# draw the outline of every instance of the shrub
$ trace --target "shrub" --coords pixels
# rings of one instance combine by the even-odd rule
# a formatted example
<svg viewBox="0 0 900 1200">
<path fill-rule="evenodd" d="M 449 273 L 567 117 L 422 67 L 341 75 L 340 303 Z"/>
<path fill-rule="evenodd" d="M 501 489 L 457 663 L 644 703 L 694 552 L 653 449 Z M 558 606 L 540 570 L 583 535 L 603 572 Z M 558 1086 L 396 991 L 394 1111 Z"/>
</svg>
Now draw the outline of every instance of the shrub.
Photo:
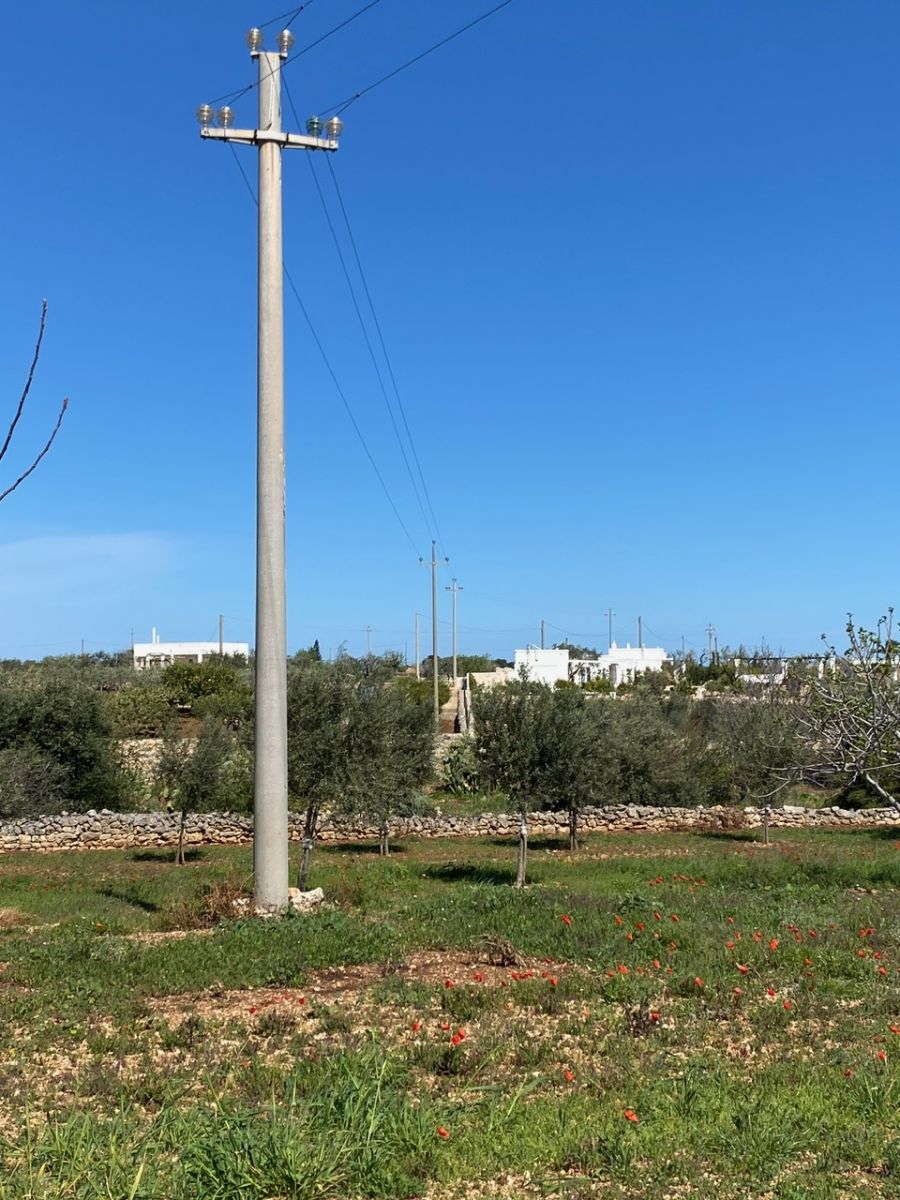
<svg viewBox="0 0 900 1200">
<path fill-rule="evenodd" d="M 168 692 L 161 684 L 154 682 L 146 684 L 137 683 L 103 695 L 103 704 L 108 715 L 113 735 L 119 738 L 161 737 L 174 715 Z"/>
<path fill-rule="evenodd" d="M 61 812 L 64 807 L 68 788 L 68 779 L 66 769 L 31 743 L 0 749 L 0 817 L 5 818 Z"/>
<path fill-rule="evenodd" d="M 64 807 L 83 810 L 94 807 L 120 808 L 127 797 L 128 778 L 121 768 L 115 752 L 111 726 L 98 692 L 80 682 L 64 679 L 53 679 L 38 687 L 0 689 L 0 750 L 33 750 L 58 765 L 57 781 L 65 779 Z"/>
</svg>

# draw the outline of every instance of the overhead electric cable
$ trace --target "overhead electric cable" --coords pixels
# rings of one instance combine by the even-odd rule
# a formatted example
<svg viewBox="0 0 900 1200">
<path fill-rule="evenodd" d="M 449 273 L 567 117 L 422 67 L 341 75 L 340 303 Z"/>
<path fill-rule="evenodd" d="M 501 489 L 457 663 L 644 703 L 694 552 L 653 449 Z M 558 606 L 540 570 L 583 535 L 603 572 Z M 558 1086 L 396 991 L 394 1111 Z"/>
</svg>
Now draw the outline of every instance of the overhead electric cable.
<svg viewBox="0 0 900 1200">
<path fill-rule="evenodd" d="M 410 446 L 432 522 L 442 554 L 445 552 L 438 522 L 434 510 L 430 494 L 410 427 L 391 360 L 363 267 L 343 197 L 330 157 L 326 155 L 326 162 L 333 184 L 364 290 L 391 382 L 396 402 Z"/>
<path fill-rule="evenodd" d="M 379 4 L 382 0 L 370 0 L 367 4 L 314 40 L 298 50 L 292 50 L 290 57 L 281 61 L 279 68 L 283 75 L 285 67 L 320 44 Z M 259 86 L 258 80 L 238 89 L 234 90 L 208 102 L 212 106 L 224 101 L 233 102 Z M 297 9 L 292 11 L 298 14 L 306 5 L 302 5 Z M 274 23 L 270 21 L 264 24 Z"/>
<path fill-rule="evenodd" d="M 359 303 L 351 276 L 315 170 L 311 156 L 306 157 L 314 183 L 335 247 L 351 299 L 376 376 L 403 461 L 426 528 L 431 535 L 431 526 L 409 460 L 390 400 L 381 370 Z"/>
<path fill-rule="evenodd" d="M 325 113 L 335 112 L 341 113 L 360 98 L 415 64 L 487 19 L 513 2 L 513 0 L 501 0 L 503 1 L 468 23 L 440 40 L 375 81 L 367 85 L 346 99 L 319 111 Z"/>
<path fill-rule="evenodd" d="M 350 404 L 315 328 L 287 266 L 283 263 L 284 276 L 299 306 L 328 373 L 342 402 L 359 441 L 382 488 L 390 506 L 401 528 L 417 556 L 422 558 L 419 549 L 399 511 L 381 472 L 371 452 Z M 229 145 L 232 155 L 247 189 L 254 203 L 258 208 L 258 199 L 250 181 L 233 146 Z"/>
</svg>

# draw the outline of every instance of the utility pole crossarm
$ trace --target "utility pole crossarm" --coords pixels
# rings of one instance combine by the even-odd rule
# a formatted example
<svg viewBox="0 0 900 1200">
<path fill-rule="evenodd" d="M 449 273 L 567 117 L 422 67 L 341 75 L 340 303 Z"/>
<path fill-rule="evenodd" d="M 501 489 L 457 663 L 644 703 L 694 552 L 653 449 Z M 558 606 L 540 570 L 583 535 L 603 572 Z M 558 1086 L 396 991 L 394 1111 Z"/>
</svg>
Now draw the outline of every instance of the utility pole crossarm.
<svg viewBox="0 0 900 1200">
<path fill-rule="evenodd" d="M 200 129 L 201 137 L 249 145 L 256 145 L 264 143 L 274 143 L 284 149 L 297 148 L 313 150 L 338 151 L 339 143 L 336 139 L 315 137 L 274 130 L 238 130 L 230 128 L 212 128 L 207 126 Z"/>
</svg>

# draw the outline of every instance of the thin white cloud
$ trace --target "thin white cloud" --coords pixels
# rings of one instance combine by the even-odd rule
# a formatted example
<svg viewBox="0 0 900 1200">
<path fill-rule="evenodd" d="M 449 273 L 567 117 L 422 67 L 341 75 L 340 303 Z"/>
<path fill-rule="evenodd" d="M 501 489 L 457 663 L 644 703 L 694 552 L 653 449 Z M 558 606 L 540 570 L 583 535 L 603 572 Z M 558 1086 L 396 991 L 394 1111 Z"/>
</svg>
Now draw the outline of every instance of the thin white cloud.
<svg viewBox="0 0 900 1200">
<path fill-rule="evenodd" d="M 160 533 L 139 531 L 130 533 L 57 535 L 33 537 L 0 545 L 0 597 L 7 601 L 25 599 L 43 602 L 53 597 L 62 602 L 68 597 L 90 594 L 109 600 L 110 594 L 131 590 L 137 581 L 150 579 L 171 566 L 176 556 L 176 546 L 173 538 Z"/>
</svg>

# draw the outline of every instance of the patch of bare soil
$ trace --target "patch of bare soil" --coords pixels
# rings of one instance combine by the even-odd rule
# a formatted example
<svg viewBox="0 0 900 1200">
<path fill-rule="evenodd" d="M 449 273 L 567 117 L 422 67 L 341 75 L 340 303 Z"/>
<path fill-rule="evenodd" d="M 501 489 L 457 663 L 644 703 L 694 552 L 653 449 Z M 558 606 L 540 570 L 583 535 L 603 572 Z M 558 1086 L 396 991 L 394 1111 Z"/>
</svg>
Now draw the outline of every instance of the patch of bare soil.
<svg viewBox="0 0 900 1200">
<path fill-rule="evenodd" d="M 24 923 L 25 917 L 21 910 L 14 907 L 0 907 L 0 929 L 11 928 L 18 926 Z"/>
<path fill-rule="evenodd" d="M 137 932 L 124 935 L 125 939 L 141 944 L 154 944 L 174 940 L 180 940 L 190 936 L 209 936 L 214 931 L 209 928 L 204 929 L 180 929 L 167 931 L 147 932 Z"/>
<path fill-rule="evenodd" d="M 153 999 L 148 1003 L 151 1010 L 165 1018 L 169 1024 L 177 1024 L 189 1014 L 208 1020 L 220 1021 L 252 1015 L 272 1005 L 284 1003 L 357 1004 L 378 982 L 388 978 L 400 979 L 408 983 L 439 984 L 450 987 L 480 984 L 497 986 L 510 979 L 511 967 L 490 964 L 491 951 L 487 947 L 482 951 L 422 951 L 401 962 L 325 968 L 307 972 L 303 988 L 253 988 L 238 990 L 210 988 L 200 992 L 186 993 Z M 522 978 L 549 975 L 548 966 L 543 960 L 519 958 L 519 966 L 515 970 Z M 552 964 L 552 972 L 561 975 L 576 969 L 565 964 Z"/>
</svg>

